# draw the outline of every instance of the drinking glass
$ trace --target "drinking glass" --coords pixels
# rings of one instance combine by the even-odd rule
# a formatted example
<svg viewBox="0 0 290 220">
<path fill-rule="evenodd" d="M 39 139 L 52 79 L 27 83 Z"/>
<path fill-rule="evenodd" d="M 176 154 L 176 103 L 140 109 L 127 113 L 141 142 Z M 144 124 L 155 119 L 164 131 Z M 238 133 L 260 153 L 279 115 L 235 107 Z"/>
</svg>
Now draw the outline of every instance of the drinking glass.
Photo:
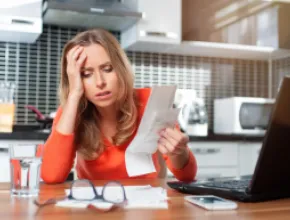
<svg viewBox="0 0 290 220">
<path fill-rule="evenodd" d="M 38 196 L 39 190 L 41 163 L 42 165 L 42 155 L 37 152 L 38 145 L 34 144 L 13 144 L 9 146 L 10 161 L 11 179 L 11 194 L 16 196 L 25 197 Z"/>
</svg>

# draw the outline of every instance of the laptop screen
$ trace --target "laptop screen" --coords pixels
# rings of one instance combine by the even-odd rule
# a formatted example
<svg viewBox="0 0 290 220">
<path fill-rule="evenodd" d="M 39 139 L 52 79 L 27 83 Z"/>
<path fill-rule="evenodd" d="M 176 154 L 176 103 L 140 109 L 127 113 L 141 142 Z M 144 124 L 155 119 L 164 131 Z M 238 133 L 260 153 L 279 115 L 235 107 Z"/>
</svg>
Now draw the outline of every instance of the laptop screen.
<svg viewBox="0 0 290 220">
<path fill-rule="evenodd" d="M 280 88 L 276 97 L 274 107 L 273 107 L 267 130 L 265 135 L 260 153 L 249 189 L 250 193 L 272 193 L 270 192 L 278 193 L 288 191 L 290 192 L 290 77 L 285 76 L 282 81 Z"/>
</svg>

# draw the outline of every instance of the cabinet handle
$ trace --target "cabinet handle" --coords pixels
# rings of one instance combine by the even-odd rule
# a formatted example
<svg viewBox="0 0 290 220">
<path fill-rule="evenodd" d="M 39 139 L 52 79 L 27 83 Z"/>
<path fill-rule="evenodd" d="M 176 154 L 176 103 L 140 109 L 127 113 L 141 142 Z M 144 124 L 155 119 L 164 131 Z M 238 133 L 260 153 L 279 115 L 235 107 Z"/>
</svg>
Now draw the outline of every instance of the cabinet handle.
<svg viewBox="0 0 290 220">
<path fill-rule="evenodd" d="M 140 35 L 144 37 L 146 36 L 159 37 L 167 38 L 176 39 L 178 38 L 177 34 L 176 34 L 172 32 L 162 32 L 146 31 L 140 31 Z"/>
<path fill-rule="evenodd" d="M 9 151 L 9 149 L 7 148 L 1 148 L 0 146 L 0 152 L 3 152 L 8 153 Z"/>
<path fill-rule="evenodd" d="M 208 149 L 202 148 L 195 148 L 197 149 L 192 149 L 192 151 L 194 154 L 198 154 L 202 155 L 207 154 L 212 154 L 219 153 L 220 151 L 220 149 L 214 148 L 206 148 Z"/>
<path fill-rule="evenodd" d="M 20 19 L 12 19 L 11 22 L 13 24 L 28 25 L 34 25 L 34 22 L 32 21 Z"/>
</svg>

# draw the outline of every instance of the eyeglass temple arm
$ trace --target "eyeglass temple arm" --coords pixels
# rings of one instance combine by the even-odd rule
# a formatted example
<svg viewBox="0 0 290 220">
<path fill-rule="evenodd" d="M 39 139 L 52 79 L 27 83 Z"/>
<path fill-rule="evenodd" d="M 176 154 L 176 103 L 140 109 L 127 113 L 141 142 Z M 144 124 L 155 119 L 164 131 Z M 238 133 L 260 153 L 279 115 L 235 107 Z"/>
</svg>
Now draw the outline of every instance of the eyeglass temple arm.
<svg viewBox="0 0 290 220">
<path fill-rule="evenodd" d="M 40 201 L 36 199 L 34 200 L 34 204 L 38 206 L 38 207 L 42 207 L 48 205 L 55 204 L 59 201 L 61 201 L 67 198 L 68 197 L 64 197 L 60 198 L 52 198 L 42 201 Z"/>
</svg>

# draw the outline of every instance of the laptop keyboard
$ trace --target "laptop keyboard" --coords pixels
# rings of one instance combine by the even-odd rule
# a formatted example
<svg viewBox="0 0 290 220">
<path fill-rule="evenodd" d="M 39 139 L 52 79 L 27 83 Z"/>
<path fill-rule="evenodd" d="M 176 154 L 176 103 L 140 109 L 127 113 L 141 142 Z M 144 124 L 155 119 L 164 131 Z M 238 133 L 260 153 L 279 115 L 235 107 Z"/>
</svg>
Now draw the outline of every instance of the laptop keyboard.
<svg viewBox="0 0 290 220">
<path fill-rule="evenodd" d="M 245 189 L 249 186 L 250 180 L 248 179 L 244 180 L 235 180 L 219 181 L 207 182 L 209 183 L 204 183 L 201 185 L 208 187 L 220 188 L 237 189 Z"/>
</svg>

